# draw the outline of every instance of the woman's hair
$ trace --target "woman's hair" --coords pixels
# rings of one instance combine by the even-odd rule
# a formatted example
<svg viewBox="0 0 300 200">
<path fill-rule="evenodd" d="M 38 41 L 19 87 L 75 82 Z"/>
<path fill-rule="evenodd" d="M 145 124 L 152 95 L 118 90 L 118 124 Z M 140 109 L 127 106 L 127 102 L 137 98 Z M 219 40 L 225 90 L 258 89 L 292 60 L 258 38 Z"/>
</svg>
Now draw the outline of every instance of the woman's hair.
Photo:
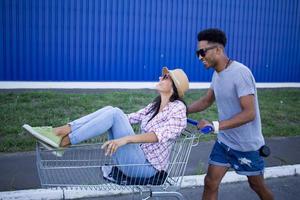
<svg viewBox="0 0 300 200">
<path fill-rule="evenodd" d="M 158 114 L 160 107 L 161 101 L 161 97 L 160 95 L 156 97 L 153 101 L 153 103 L 147 114 L 147 115 L 153 112 L 153 114 L 149 120 L 147 121 L 149 122 Z M 175 102 L 173 101 L 178 100 L 184 103 L 185 106 L 187 107 L 187 106 L 184 100 L 180 97 L 179 96 L 178 91 L 173 81 L 172 79 L 172 81 L 173 93 L 169 100 L 171 101 L 169 102 Z"/>
</svg>

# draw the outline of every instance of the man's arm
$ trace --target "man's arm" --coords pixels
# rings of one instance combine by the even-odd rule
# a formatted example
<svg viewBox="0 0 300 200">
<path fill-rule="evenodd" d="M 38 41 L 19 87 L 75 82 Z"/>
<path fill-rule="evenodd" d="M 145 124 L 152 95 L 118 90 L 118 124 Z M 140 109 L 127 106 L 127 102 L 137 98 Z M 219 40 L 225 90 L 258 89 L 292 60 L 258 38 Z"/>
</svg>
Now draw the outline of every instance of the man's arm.
<svg viewBox="0 0 300 200">
<path fill-rule="evenodd" d="M 241 97 L 240 98 L 240 103 L 242 111 L 233 117 L 227 120 L 221 121 L 219 123 L 219 128 L 220 130 L 224 130 L 241 126 L 242 125 L 254 120 L 256 115 L 255 110 L 255 99 L 254 95 L 249 95 Z"/>
<path fill-rule="evenodd" d="M 256 115 L 255 110 L 255 99 L 254 95 L 246 95 L 248 96 L 244 96 L 240 97 L 240 103 L 242 111 L 236 115 L 231 118 L 227 120 L 219 121 L 219 126 L 218 130 L 224 130 L 238 127 L 251 121 L 254 120 Z M 212 126 L 212 125 L 209 121 L 205 120 L 200 120 L 199 125 L 198 123 L 198 128 L 200 128 L 200 129 L 208 125 Z M 216 127 L 213 128 L 216 130 Z"/>
<path fill-rule="evenodd" d="M 188 107 L 188 113 L 191 113 L 200 112 L 211 106 L 215 100 L 215 98 L 213 90 L 209 88 L 205 96 L 194 102 L 190 105 Z"/>
</svg>

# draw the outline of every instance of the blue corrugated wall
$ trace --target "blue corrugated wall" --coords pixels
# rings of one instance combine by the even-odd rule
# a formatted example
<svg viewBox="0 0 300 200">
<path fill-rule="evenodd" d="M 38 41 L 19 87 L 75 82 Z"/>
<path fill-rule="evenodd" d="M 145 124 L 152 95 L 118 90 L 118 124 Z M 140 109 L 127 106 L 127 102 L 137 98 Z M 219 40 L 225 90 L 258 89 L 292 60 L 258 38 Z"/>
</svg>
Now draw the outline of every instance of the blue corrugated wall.
<svg viewBox="0 0 300 200">
<path fill-rule="evenodd" d="M 56 81 L 155 81 L 160 73 L 161 67 L 165 65 L 171 68 L 178 66 L 182 67 L 187 73 L 191 81 L 210 81 L 212 70 L 206 71 L 195 56 L 196 42 L 197 33 L 204 28 L 213 27 L 221 28 L 227 33 L 228 39 L 227 53 L 230 57 L 247 65 L 253 72 L 258 82 L 300 82 L 300 2 L 296 0 L 151 0 L 0 0 L 0 80 Z"/>
</svg>

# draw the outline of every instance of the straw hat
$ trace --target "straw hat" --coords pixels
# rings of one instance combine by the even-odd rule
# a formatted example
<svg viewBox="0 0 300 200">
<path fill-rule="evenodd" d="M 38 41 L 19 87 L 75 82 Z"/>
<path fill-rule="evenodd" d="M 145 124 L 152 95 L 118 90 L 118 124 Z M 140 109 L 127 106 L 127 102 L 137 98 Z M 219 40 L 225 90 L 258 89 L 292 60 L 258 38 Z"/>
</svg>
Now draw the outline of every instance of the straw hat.
<svg viewBox="0 0 300 200">
<path fill-rule="evenodd" d="M 162 75 L 167 74 L 169 74 L 173 81 L 177 89 L 178 93 L 180 97 L 183 97 L 185 92 L 189 89 L 189 81 L 187 75 L 185 73 L 182 69 L 178 69 L 170 70 L 166 67 L 163 67 L 162 71 Z"/>
</svg>

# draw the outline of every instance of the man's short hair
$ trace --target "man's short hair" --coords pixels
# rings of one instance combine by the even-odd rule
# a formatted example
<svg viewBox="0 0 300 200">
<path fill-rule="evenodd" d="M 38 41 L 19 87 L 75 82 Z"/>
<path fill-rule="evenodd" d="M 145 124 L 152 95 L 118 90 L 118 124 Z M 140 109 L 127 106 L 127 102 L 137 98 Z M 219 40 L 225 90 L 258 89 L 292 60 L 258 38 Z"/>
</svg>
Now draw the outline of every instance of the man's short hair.
<svg viewBox="0 0 300 200">
<path fill-rule="evenodd" d="M 211 29 L 206 29 L 198 33 L 198 40 L 199 42 L 205 40 L 209 42 L 219 43 L 219 44 L 223 45 L 224 48 L 225 46 L 227 41 L 225 33 L 222 30 L 214 28 L 209 28 Z"/>
</svg>

